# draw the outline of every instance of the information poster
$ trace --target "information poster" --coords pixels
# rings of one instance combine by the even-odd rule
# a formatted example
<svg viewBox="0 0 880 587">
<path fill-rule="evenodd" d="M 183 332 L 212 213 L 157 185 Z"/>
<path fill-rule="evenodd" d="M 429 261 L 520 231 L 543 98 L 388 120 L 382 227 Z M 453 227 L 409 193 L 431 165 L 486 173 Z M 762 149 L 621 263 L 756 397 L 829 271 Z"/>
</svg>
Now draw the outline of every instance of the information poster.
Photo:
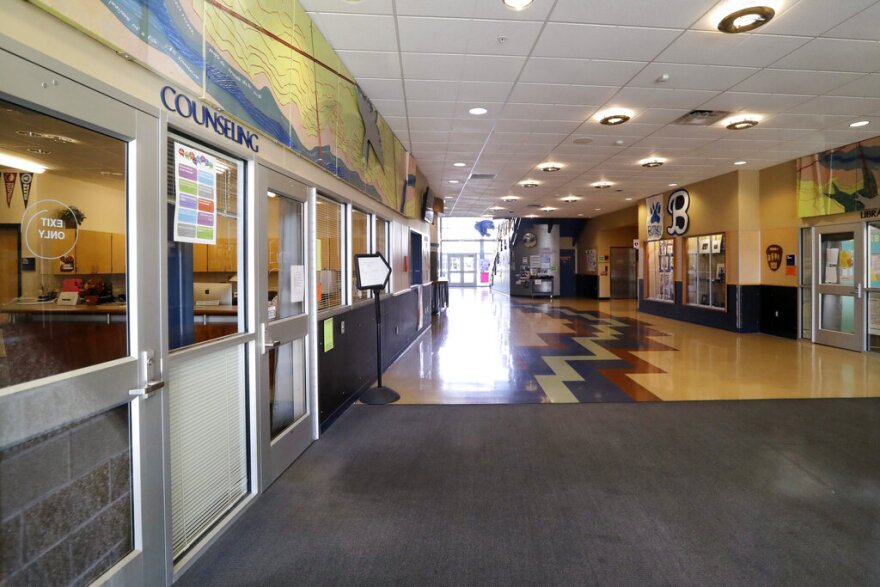
<svg viewBox="0 0 880 587">
<path fill-rule="evenodd" d="M 593 249 L 587 249 L 586 252 L 586 271 L 592 273 L 597 272 L 598 268 L 597 255 L 597 250 Z"/>
<path fill-rule="evenodd" d="M 176 191 L 176 200 L 174 226 L 174 241 L 181 242 L 208 244 L 216 244 L 216 174 L 217 166 L 216 158 L 184 144 L 175 142 L 175 157 L 174 176 Z"/>
<path fill-rule="evenodd" d="M 291 293 L 291 303 L 304 302 L 305 280 L 304 265 L 290 265 Z"/>
<path fill-rule="evenodd" d="M 880 227 L 872 225 L 869 229 L 870 251 L 870 261 L 869 265 L 870 279 L 870 288 L 880 288 Z M 877 320 L 880 320 L 880 316 L 878 316 Z"/>
</svg>

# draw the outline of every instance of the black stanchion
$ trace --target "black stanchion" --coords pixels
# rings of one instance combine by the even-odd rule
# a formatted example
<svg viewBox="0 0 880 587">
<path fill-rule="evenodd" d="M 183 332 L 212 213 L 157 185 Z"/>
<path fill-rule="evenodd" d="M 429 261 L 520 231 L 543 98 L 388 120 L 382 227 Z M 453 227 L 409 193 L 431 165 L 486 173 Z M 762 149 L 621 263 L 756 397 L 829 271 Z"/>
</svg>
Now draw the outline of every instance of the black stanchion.
<svg viewBox="0 0 880 587">
<path fill-rule="evenodd" d="M 384 290 L 390 277 L 391 269 L 384 257 L 379 253 L 373 254 L 360 254 L 355 256 L 356 281 L 358 290 L 372 290 L 375 304 L 377 350 L 377 387 L 369 388 L 361 394 L 360 399 L 364 404 L 379 405 L 393 403 L 401 398 L 398 393 L 382 384 L 382 355 L 381 332 L 381 313 L 380 292 Z"/>
<path fill-rule="evenodd" d="M 382 357 L 381 330 L 381 308 L 379 294 L 381 290 L 377 289 L 372 289 L 375 302 L 376 326 L 377 352 L 377 387 L 370 388 L 363 392 L 359 399 L 364 403 L 374 405 L 379 405 L 392 403 L 400 399 L 400 394 L 389 388 L 382 385 Z"/>
</svg>

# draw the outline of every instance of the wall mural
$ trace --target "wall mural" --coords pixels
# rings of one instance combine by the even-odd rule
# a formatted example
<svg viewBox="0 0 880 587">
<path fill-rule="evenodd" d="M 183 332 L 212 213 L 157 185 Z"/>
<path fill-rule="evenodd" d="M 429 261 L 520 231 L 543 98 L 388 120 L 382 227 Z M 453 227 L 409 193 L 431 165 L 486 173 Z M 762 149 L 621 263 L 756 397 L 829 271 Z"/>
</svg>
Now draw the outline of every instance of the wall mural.
<svg viewBox="0 0 880 587">
<path fill-rule="evenodd" d="M 799 158 L 797 162 L 798 179 L 797 183 L 798 213 L 799 217 L 809 217 L 880 208 L 880 197 L 878 197 L 878 178 L 880 178 L 880 136 L 813 155 Z"/>
<path fill-rule="evenodd" d="M 416 170 L 416 163 L 366 97 L 299 2 L 287 0 L 100 0 L 85 11 L 79 3 L 68 0 L 32 0 L 35 4 L 211 104 L 219 105 L 227 114 L 256 129 L 377 200 L 413 219 L 420 215 L 413 188 L 424 177 Z"/>
</svg>

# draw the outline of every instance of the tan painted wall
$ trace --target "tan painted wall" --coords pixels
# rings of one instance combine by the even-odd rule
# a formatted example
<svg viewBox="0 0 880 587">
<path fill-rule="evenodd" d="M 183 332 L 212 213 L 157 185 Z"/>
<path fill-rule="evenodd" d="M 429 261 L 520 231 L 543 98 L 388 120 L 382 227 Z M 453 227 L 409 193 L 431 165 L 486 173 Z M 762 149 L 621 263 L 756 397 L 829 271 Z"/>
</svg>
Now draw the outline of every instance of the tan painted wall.
<svg viewBox="0 0 880 587">
<path fill-rule="evenodd" d="M 599 297 L 606 297 L 610 296 L 610 264 L 608 260 L 598 263 L 598 272 L 587 272 L 585 250 L 596 249 L 598 256 L 610 257 L 611 246 L 620 246 L 631 247 L 634 239 L 639 238 L 639 206 L 633 206 L 615 212 L 588 220 L 576 244 L 577 253 L 580 257 L 577 262 L 578 274 L 590 274 L 599 276 Z"/>
<path fill-rule="evenodd" d="M 796 174 L 794 162 L 787 162 L 760 171 L 760 212 L 761 238 L 761 284 L 777 286 L 797 286 L 797 275 L 786 275 L 785 256 L 791 254 L 798 255 L 800 227 L 804 225 L 797 216 L 796 185 Z M 776 272 L 772 271 L 766 261 L 766 248 L 772 244 L 780 245 L 783 250 L 783 264 Z M 797 256 L 796 261 L 796 268 L 800 267 L 802 260 Z"/>
</svg>

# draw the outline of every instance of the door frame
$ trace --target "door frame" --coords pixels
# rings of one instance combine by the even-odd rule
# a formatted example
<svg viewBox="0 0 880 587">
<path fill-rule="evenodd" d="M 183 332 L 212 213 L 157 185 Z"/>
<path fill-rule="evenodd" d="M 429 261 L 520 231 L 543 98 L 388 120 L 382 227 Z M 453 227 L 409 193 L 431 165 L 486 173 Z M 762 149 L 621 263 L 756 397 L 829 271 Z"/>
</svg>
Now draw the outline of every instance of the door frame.
<svg viewBox="0 0 880 587">
<path fill-rule="evenodd" d="M 813 309 L 812 315 L 813 325 L 813 333 L 812 342 L 860 352 L 865 351 L 867 322 L 865 312 L 866 306 L 865 287 L 866 263 L 865 252 L 867 224 L 862 221 L 838 224 L 831 224 L 814 227 L 812 234 L 813 252 L 813 277 L 812 281 Z M 822 283 L 822 239 L 823 235 L 852 232 L 854 240 L 854 285 L 835 285 Z M 824 330 L 820 328 L 822 317 L 822 294 L 852 296 L 854 304 L 854 330 L 853 334 Z"/>
<path fill-rule="evenodd" d="M 303 205 L 302 242 L 304 272 L 306 277 L 303 313 L 292 317 L 268 321 L 268 305 L 262 302 L 268 298 L 268 273 L 262 270 L 256 277 L 256 315 L 259 325 L 257 379 L 256 416 L 256 431 L 259 465 L 259 492 L 263 491 L 285 471 L 319 435 L 317 400 L 317 372 L 313 365 L 317 356 L 317 323 L 313 319 L 316 314 L 317 285 L 314 271 L 316 190 L 267 162 L 260 160 L 257 166 L 256 210 L 257 234 L 268 235 L 268 192 L 273 191 L 282 197 L 299 202 Z M 300 339 L 304 340 L 305 368 L 306 413 L 273 439 L 271 433 L 269 389 L 269 352 L 281 344 Z M 268 267 L 268 240 L 262 237 L 256 244 L 256 267 Z"/>
<path fill-rule="evenodd" d="M 101 581 L 134 585 L 167 583 L 169 564 L 163 546 L 166 527 L 163 512 L 166 480 L 164 474 L 165 445 L 162 426 L 164 390 L 160 387 L 152 393 L 136 396 L 131 391 L 146 389 L 148 382 L 162 381 L 160 325 L 155 319 L 160 303 L 160 264 L 155 251 L 160 219 L 156 212 L 155 195 L 160 189 L 155 169 L 159 167 L 160 114 L 158 109 L 123 94 L 111 87 L 4 37 L 0 65 L 6 74 L 0 78 L 0 98 L 126 142 L 126 255 L 128 355 L 119 359 L 7 387 L 0 394 L 0 445 L 14 444 L 56 428 L 125 405 L 129 407 L 132 503 L 132 551 L 102 575 Z M 154 358 L 146 361 L 146 351 L 151 351 Z"/>
</svg>

